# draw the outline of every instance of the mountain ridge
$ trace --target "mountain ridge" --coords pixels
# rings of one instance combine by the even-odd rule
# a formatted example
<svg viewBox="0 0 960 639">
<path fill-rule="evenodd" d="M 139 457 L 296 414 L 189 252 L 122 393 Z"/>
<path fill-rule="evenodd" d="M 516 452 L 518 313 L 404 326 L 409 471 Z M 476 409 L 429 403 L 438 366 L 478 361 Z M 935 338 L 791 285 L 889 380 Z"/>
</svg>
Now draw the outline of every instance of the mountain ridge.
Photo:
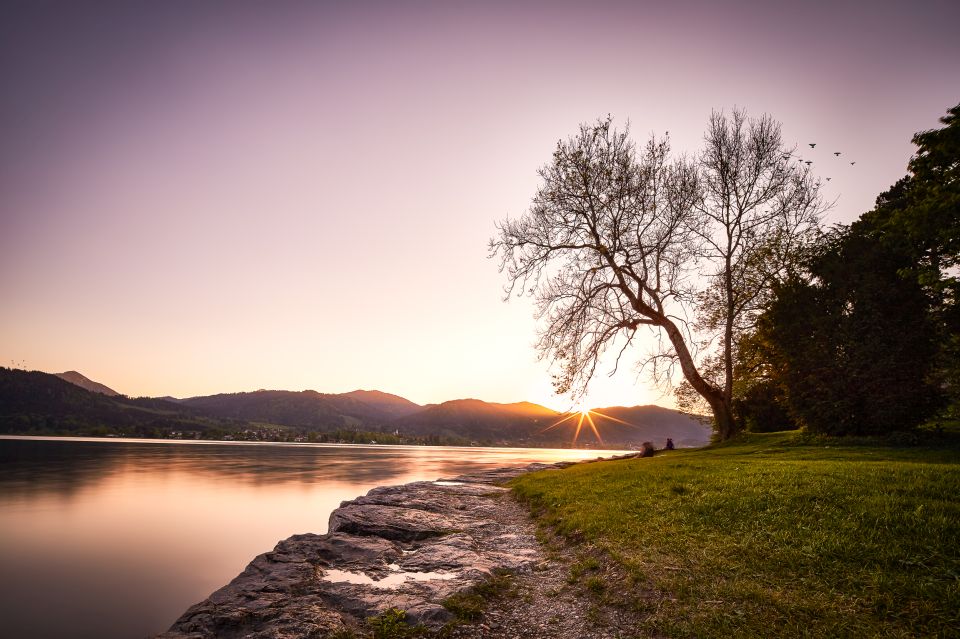
<svg viewBox="0 0 960 639">
<path fill-rule="evenodd" d="M 94 381 L 74 370 L 56 373 L 54 375 L 70 383 L 89 391 L 113 397 L 121 395 L 120 393 L 105 385 Z"/>
<path fill-rule="evenodd" d="M 660 445 L 669 437 L 679 446 L 698 446 L 709 442 L 711 431 L 699 419 L 675 410 L 654 405 L 627 407 L 617 406 L 594 409 L 584 418 L 579 412 L 562 413 L 529 401 L 500 403 L 471 398 L 449 400 L 438 404 L 419 405 L 401 396 L 377 390 L 356 390 L 344 393 L 322 393 L 314 390 L 294 391 L 261 389 L 253 392 L 222 393 L 181 399 L 161 398 L 130 400 L 121 395 L 98 395 L 121 403 L 126 411 L 132 401 L 152 402 L 150 410 L 167 416 L 181 428 L 189 422 L 206 420 L 211 428 L 218 429 L 229 427 L 246 429 L 281 428 L 305 434 L 349 431 L 378 432 L 419 441 L 429 437 L 479 444 L 536 446 L 612 446 L 635 447 L 648 440 Z M 115 412 L 111 406 L 97 404 L 97 411 L 109 416 Z M 61 410 L 53 419 L 58 423 L 69 417 L 69 410 Z M 163 429 L 163 417 L 150 421 L 154 427 Z M 89 379 L 90 384 L 109 388 Z M 39 410 L 33 402 L 30 410 Z"/>
</svg>

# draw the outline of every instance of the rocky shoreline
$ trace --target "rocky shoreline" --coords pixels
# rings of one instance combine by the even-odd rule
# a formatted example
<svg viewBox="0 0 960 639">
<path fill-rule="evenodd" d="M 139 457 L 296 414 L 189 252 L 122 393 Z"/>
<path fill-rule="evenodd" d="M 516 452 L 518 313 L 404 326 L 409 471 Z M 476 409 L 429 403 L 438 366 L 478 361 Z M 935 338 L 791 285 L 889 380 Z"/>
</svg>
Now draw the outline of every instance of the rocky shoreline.
<svg viewBox="0 0 960 639">
<path fill-rule="evenodd" d="M 448 479 L 374 488 L 364 496 L 344 503 L 330 515 L 329 533 L 296 535 L 280 542 L 273 551 L 257 556 L 239 576 L 204 600 L 188 609 L 159 639 L 317 639 L 365 632 L 366 620 L 393 608 L 406 612 L 406 622 L 435 630 L 446 626 L 455 617 L 443 604 L 454 594 L 467 592 L 502 571 L 520 575 L 547 570 L 545 556 L 528 515 L 500 484 L 524 472 L 570 466 L 574 461 L 554 464 L 533 464 L 520 468 L 502 468 Z"/>
</svg>

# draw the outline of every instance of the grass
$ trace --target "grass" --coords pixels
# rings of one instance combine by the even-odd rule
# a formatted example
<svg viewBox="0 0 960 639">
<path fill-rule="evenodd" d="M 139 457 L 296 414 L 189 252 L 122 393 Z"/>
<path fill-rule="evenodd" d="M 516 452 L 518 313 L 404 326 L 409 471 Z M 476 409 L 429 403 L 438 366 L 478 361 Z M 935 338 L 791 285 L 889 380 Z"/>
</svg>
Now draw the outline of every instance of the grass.
<svg viewBox="0 0 960 639">
<path fill-rule="evenodd" d="M 428 630 L 423 625 L 410 625 L 405 612 L 396 608 L 391 608 L 376 616 L 367 619 L 367 623 L 372 631 L 372 639 L 411 639 L 428 636 Z"/>
<path fill-rule="evenodd" d="M 616 593 L 616 605 L 632 607 L 644 620 L 636 633 L 678 637 L 960 637 L 960 445 L 898 449 L 862 442 L 852 447 L 786 433 L 745 436 L 737 441 L 700 450 L 676 451 L 655 457 L 588 464 L 523 476 L 512 482 L 516 494 L 529 503 L 541 521 L 571 543 L 592 548 L 613 570 L 587 577 L 590 591 Z M 599 574 L 618 574 L 624 583 L 599 583 Z M 593 566 L 575 567 L 576 577 L 593 572 Z"/>
<path fill-rule="evenodd" d="M 443 606 L 454 615 L 457 621 L 464 623 L 474 622 L 482 618 L 484 610 L 490 600 L 515 595 L 515 587 L 512 574 L 508 571 L 495 571 L 489 577 L 463 592 L 456 593 L 444 600 Z"/>
<path fill-rule="evenodd" d="M 581 580 L 585 573 L 589 573 L 597 570 L 602 566 L 596 557 L 588 556 L 577 560 L 570 565 L 570 572 L 566 582 L 573 584 Z"/>
</svg>

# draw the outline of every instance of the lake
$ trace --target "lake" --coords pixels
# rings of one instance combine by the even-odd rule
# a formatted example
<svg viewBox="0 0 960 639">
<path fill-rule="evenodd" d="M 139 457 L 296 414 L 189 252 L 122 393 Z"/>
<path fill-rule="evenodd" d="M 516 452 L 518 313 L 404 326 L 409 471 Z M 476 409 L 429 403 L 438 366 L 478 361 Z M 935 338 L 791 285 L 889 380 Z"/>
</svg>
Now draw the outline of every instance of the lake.
<svg viewBox="0 0 960 639">
<path fill-rule="evenodd" d="M 108 439 L 0 438 L 0 617 L 4 636 L 37 639 L 138 639 L 167 629 L 183 611 L 235 577 L 256 555 L 271 550 L 277 542 L 295 533 L 326 533 L 329 513 L 343 501 L 359 496 L 375 486 L 435 479 L 491 467 L 593 458 L 616 451 L 576 450 L 199 442 Z"/>
</svg>

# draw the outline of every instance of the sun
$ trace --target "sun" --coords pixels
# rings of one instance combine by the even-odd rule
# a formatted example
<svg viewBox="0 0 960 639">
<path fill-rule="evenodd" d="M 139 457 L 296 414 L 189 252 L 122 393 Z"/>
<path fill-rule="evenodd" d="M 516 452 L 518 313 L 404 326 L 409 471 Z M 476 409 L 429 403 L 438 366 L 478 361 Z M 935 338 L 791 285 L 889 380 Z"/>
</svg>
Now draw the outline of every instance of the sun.
<svg viewBox="0 0 960 639">
<path fill-rule="evenodd" d="M 578 441 L 579 436 L 585 425 L 590 429 L 599 444 L 604 443 L 597 424 L 602 420 L 607 420 L 636 428 L 640 427 L 623 420 L 607 415 L 581 405 L 579 408 L 567 414 L 557 421 L 550 425 L 540 431 L 542 433 L 557 427 L 568 421 L 576 420 L 576 426 L 571 443 L 574 444 Z"/>
</svg>

